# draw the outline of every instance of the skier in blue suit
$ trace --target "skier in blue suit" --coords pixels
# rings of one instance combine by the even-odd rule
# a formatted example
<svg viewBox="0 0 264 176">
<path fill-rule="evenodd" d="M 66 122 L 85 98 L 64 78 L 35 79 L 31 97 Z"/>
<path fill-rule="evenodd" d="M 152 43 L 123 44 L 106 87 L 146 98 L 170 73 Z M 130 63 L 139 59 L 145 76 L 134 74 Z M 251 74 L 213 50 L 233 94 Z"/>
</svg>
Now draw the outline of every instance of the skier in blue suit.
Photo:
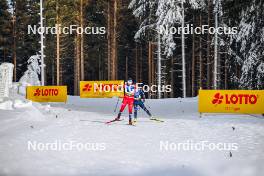
<svg viewBox="0 0 264 176">
<path fill-rule="evenodd" d="M 140 108 L 141 108 L 147 113 L 150 118 L 151 119 L 152 119 L 152 115 L 148 109 L 146 108 L 144 104 L 145 100 L 145 94 L 141 87 L 138 87 L 137 86 L 136 91 L 134 95 L 134 122 L 138 121 L 137 120 L 137 113 Z"/>
</svg>

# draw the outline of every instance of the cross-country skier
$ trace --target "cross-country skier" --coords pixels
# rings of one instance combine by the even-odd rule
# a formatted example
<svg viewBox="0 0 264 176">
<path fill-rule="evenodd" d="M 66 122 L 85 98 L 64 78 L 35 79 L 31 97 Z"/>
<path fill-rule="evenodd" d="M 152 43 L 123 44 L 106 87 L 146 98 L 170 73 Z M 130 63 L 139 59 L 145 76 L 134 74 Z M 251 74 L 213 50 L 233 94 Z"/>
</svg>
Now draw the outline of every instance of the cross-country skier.
<svg viewBox="0 0 264 176">
<path fill-rule="evenodd" d="M 141 108 L 147 113 L 151 120 L 153 118 L 151 113 L 150 112 L 145 106 L 144 104 L 145 100 L 145 94 L 143 90 L 142 91 L 142 87 L 138 86 L 136 89 L 136 91 L 134 95 L 134 122 L 138 121 L 137 120 L 137 113 L 140 108 Z"/>
<path fill-rule="evenodd" d="M 129 78 L 126 83 L 124 87 L 124 97 L 122 102 L 121 107 L 119 111 L 118 115 L 115 120 L 115 121 L 119 121 L 122 113 L 124 110 L 126 106 L 127 105 L 128 105 L 129 113 L 129 125 L 133 125 L 132 117 L 133 105 L 134 101 L 135 85 L 133 85 L 133 82 L 131 78 Z"/>
</svg>

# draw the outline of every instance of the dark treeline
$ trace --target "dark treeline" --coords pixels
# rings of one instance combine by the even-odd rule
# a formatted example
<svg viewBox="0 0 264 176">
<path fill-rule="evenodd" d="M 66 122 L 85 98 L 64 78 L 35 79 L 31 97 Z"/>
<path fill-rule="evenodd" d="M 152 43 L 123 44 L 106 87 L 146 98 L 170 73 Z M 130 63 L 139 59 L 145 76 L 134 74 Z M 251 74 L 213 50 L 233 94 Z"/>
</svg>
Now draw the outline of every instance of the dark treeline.
<svg viewBox="0 0 264 176">
<path fill-rule="evenodd" d="M 134 39 L 135 35 L 140 28 L 143 20 L 148 17 L 151 24 L 157 23 L 158 16 L 156 12 L 160 0 L 148 0 L 155 2 L 156 6 L 148 7 L 148 1 L 144 4 L 138 4 L 146 7 L 143 16 L 137 17 L 134 8 L 128 9 L 131 0 L 44 0 L 44 26 L 48 27 L 77 25 L 83 27 L 105 27 L 106 34 L 45 34 L 45 66 L 46 85 L 67 85 L 70 95 L 79 95 L 79 80 L 106 80 L 125 79 L 131 77 L 138 82 L 142 82 L 150 85 L 157 84 L 157 64 L 158 46 L 157 35 L 152 30 L 146 30 L 145 35 L 140 38 Z M 208 34 L 199 35 L 195 34 L 185 34 L 186 76 L 186 90 L 187 96 L 196 96 L 200 88 L 207 89 L 214 89 L 214 79 L 217 79 L 217 88 L 222 89 L 264 89 L 264 44 L 264 16 L 263 12 L 264 4 L 262 0 L 233 0 L 223 1 L 219 0 L 221 7 L 218 18 L 220 26 L 238 27 L 238 35 L 219 35 L 217 58 L 217 78 L 214 77 L 215 36 Z M 27 67 L 27 61 L 30 56 L 39 52 L 40 48 L 39 42 L 40 38 L 38 34 L 28 34 L 28 25 L 39 25 L 39 0 L 0 0 L 0 63 L 7 62 L 15 63 L 14 81 L 18 81 Z M 166 43 L 161 43 L 162 61 L 162 84 L 171 84 L 173 88 L 173 93 L 162 94 L 163 97 L 182 97 L 182 60 L 181 35 L 174 35 L 173 39 L 176 44 L 173 54 L 169 56 L 165 55 Z M 197 26 L 206 25 L 215 26 L 215 13 L 216 8 L 212 0 L 205 0 L 203 8 L 191 9 L 188 3 L 184 5 L 186 9 L 185 18 L 185 23 Z M 157 94 L 148 94 L 150 98 L 155 98 Z M 175 27 L 181 25 L 176 23 Z"/>
</svg>

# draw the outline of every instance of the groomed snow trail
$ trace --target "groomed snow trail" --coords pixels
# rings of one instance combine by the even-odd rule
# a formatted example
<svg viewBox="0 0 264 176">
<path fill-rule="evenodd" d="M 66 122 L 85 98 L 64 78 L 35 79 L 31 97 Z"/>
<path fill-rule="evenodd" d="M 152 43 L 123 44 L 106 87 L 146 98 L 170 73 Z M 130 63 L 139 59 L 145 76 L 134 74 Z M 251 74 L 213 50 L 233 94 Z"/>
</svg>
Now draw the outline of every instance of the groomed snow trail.
<svg viewBox="0 0 264 176">
<path fill-rule="evenodd" d="M 19 108 L 12 111 L 8 110 L 0 110 L 0 175 L 61 175 L 66 176 L 81 175 L 102 176 L 106 175 L 145 176 L 173 175 L 188 176 L 215 176 L 219 175 L 230 176 L 238 175 L 243 176 L 258 176 L 264 173 L 264 120 L 261 116 L 241 115 L 228 115 L 204 114 L 201 119 L 197 111 L 197 99 L 181 99 L 147 100 L 146 104 L 154 115 L 164 118 L 164 123 L 151 122 L 141 110 L 139 114 L 139 120 L 136 126 L 128 126 L 126 111 L 123 117 L 125 121 L 117 122 L 109 126 L 103 123 L 115 117 L 113 110 L 117 99 L 80 99 L 76 97 L 69 97 L 68 104 L 57 104 L 45 105 L 33 104 L 34 106 Z M 80 150 L 67 151 L 63 150 L 33 151 L 28 149 L 28 141 L 42 143 L 50 143 L 58 141 L 62 143 L 73 141 L 77 143 L 104 144 L 105 150 Z M 223 151 L 206 149 L 198 151 L 170 150 L 161 149 L 161 142 L 172 144 L 185 143 L 189 141 L 194 142 L 207 141 L 211 143 L 236 143 L 239 150 L 231 151 L 227 150 Z"/>
</svg>

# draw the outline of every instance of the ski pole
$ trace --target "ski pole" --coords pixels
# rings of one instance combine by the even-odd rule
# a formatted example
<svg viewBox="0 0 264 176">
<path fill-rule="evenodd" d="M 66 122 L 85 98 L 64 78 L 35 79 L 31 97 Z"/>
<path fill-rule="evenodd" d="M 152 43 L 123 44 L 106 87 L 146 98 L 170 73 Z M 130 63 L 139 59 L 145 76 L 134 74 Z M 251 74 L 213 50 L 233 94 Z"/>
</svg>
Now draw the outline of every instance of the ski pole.
<svg viewBox="0 0 264 176">
<path fill-rule="evenodd" d="M 115 112 L 116 112 L 117 107 L 119 102 L 119 96 L 115 107 L 114 113 Z"/>
<path fill-rule="evenodd" d="M 144 103 L 148 108 L 149 109 L 151 109 L 150 106 Z"/>
<path fill-rule="evenodd" d="M 147 105 L 148 109 L 151 109 L 150 106 Z"/>
</svg>

